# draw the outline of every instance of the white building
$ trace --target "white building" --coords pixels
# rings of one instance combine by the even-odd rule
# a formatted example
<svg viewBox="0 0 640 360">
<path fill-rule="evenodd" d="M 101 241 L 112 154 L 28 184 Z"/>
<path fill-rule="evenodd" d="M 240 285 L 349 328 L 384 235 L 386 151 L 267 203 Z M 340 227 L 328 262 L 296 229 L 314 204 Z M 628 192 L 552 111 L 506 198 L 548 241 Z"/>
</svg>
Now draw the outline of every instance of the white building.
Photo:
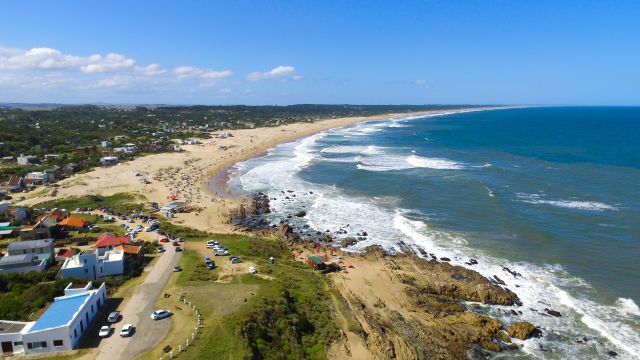
<svg viewBox="0 0 640 360">
<path fill-rule="evenodd" d="M 105 166 L 114 165 L 118 163 L 118 157 L 114 156 L 104 156 L 106 157 L 101 157 L 100 160 L 101 165 Z"/>
<path fill-rule="evenodd" d="M 39 160 L 37 156 L 29 155 L 23 155 L 21 154 L 17 159 L 17 164 L 20 165 L 31 165 L 36 164 L 40 161 Z"/>
<path fill-rule="evenodd" d="M 70 258 L 67 258 L 61 268 L 61 278 L 72 278 L 93 280 L 107 276 L 120 275 L 124 274 L 124 252 L 119 250 L 108 250 L 104 248 L 98 248 L 94 251 L 85 251 Z"/>
<path fill-rule="evenodd" d="M 39 272 L 45 271 L 47 265 L 50 260 L 50 256 L 39 256 L 38 254 L 28 253 L 30 254 L 14 255 L 9 255 L 0 257 L 0 274 L 18 273 Z"/>
<path fill-rule="evenodd" d="M 15 354 L 39 354 L 71 350 L 76 348 L 79 341 L 94 319 L 106 302 L 106 287 L 104 283 L 98 289 L 94 289 L 90 281 L 86 286 L 76 287 L 71 283 L 64 289 L 64 296 L 56 297 L 54 301 L 36 321 L 30 322 L 0 321 L 0 344 L 2 353 L 6 355 Z"/>
</svg>

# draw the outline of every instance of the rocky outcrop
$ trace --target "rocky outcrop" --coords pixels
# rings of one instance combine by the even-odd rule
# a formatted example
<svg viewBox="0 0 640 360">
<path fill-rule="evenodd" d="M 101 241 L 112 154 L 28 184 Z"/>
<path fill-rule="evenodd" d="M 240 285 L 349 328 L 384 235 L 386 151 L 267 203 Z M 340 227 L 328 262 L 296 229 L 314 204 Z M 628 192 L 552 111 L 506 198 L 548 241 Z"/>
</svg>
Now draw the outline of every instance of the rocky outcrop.
<svg viewBox="0 0 640 360">
<path fill-rule="evenodd" d="M 340 241 L 341 246 L 344 247 L 348 247 L 356 244 L 358 241 L 357 239 L 349 237 L 350 238 L 345 238 Z"/>
<path fill-rule="evenodd" d="M 509 336 L 524 340 L 528 339 L 532 337 L 537 337 L 541 336 L 540 330 L 532 324 L 528 322 L 522 321 L 524 322 L 517 322 L 513 324 L 507 328 L 507 332 Z"/>
<path fill-rule="evenodd" d="M 477 272 L 463 267 L 434 261 L 417 261 L 417 263 L 423 270 L 432 274 L 434 276 L 429 276 L 420 290 L 429 294 L 442 296 L 469 301 L 481 302 L 486 304 L 507 305 L 514 305 L 520 303 L 516 294 L 509 290 L 491 282 Z"/>
</svg>

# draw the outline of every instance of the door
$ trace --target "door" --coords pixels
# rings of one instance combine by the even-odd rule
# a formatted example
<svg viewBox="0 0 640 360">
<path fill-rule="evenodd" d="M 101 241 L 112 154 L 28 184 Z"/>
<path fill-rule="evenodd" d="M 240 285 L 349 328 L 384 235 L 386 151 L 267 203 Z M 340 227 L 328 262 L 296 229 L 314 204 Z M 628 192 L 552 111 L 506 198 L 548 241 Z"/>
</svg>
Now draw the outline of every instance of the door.
<svg viewBox="0 0 640 360">
<path fill-rule="evenodd" d="M 12 342 L 3 342 L 1 343 L 2 353 L 5 354 L 13 354 L 13 347 Z"/>
</svg>

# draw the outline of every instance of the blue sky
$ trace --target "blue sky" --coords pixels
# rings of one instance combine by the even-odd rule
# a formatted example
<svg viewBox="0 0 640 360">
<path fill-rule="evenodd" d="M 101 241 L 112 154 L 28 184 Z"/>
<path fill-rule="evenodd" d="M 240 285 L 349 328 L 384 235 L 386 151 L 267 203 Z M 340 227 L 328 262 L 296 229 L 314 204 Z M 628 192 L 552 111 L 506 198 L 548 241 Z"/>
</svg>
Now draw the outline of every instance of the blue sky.
<svg viewBox="0 0 640 360">
<path fill-rule="evenodd" d="M 307 103 L 414 104 L 454 103 L 640 105 L 640 45 L 640 1 L 295 1 L 24 1 L 0 1 L 0 102 L 53 102 L 76 103 L 96 102 L 196 104 L 284 104 Z"/>
</svg>

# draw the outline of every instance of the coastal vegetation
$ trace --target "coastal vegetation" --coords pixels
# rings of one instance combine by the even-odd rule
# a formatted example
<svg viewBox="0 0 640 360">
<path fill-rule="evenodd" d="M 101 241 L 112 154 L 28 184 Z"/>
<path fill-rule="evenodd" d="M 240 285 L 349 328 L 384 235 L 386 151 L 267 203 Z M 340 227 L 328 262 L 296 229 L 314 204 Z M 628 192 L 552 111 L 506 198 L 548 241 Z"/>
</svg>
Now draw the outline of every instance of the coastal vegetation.
<svg viewBox="0 0 640 360">
<path fill-rule="evenodd" d="M 45 272 L 41 273 L 31 272 L 26 274 L 14 273 L 4 275 L 0 275 L 0 319 L 18 321 L 25 321 L 32 320 L 39 311 L 48 303 L 53 301 L 54 297 L 63 295 L 64 289 L 68 284 L 68 280 L 56 279 L 56 272 Z"/>
<path fill-rule="evenodd" d="M 239 359 L 325 359 L 330 345 L 340 338 L 340 331 L 335 316 L 340 312 L 340 318 L 352 318 L 344 308 L 335 308 L 336 299 L 340 297 L 339 293 L 331 289 L 325 277 L 293 259 L 289 251 L 280 241 L 270 238 L 224 234 L 212 234 L 180 226 L 163 223 L 163 231 L 185 239 L 185 252 L 181 262 L 182 271 L 173 276 L 167 288 L 169 292 L 182 290 L 199 309 L 204 320 L 205 329 L 196 345 L 180 356 L 189 359 L 209 359 L 214 353 L 218 358 Z M 230 253 L 241 258 L 242 262 L 257 267 L 258 275 L 248 274 L 242 266 L 235 268 L 226 264 L 229 260 L 225 257 L 215 258 L 218 266 L 215 270 L 207 270 L 202 260 L 204 254 L 211 254 L 205 250 L 204 243 L 208 239 L 215 239 L 229 248 Z M 155 349 L 142 358 L 154 358 L 162 355 L 161 348 L 171 344 L 172 340 L 180 341 L 191 332 L 173 327 L 168 337 Z M 189 317 L 175 303 L 163 298 L 158 305 L 173 307 L 177 317 Z M 276 260 L 272 263 L 268 261 L 270 257 Z M 175 318 L 176 323 L 182 320 Z"/>
<path fill-rule="evenodd" d="M 0 168 L 0 181 L 6 180 L 12 175 L 22 176 L 27 173 L 73 164 L 76 171 L 83 171 L 100 165 L 100 156 L 117 155 L 122 158 L 130 158 L 137 155 L 173 151 L 174 140 L 185 140 L 195 138 L 208 138 L 216 131 L 272 126 L 330 118 L 374 115 L 385 113 L 460 108 L 465 106 L 439 106 L 427 105 L 401 106 L 373 105 L 369 106 L 339 105 L 244 106 L 147 106 L 125 107 L 85 105 L 79 106 L 54 105 L 39 107 L 24 107 L 9 104 L 0 107 L 0 156 L 4 163 Z M 15 159 L 22 154 L 36 156 L 40 160 L 36 163 L 28 166 L 15 165 Z M 136 153 L 118 152 L 114 149 L 128 143 L 134 143 L 137 149 Z"/>
</svg>

